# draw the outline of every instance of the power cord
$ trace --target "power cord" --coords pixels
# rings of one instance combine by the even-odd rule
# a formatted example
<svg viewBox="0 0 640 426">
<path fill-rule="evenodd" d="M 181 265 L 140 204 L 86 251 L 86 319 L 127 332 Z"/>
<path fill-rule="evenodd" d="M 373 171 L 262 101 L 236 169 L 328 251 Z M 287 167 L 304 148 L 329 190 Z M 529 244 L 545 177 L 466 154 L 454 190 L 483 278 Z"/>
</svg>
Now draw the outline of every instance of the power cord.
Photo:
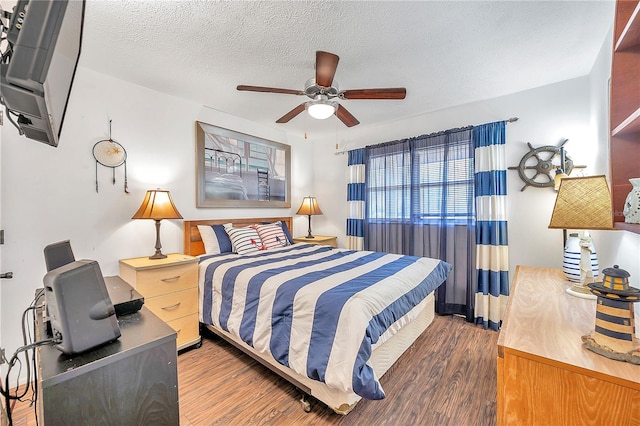
<svg viewBox="0 0 640 426">
<path fill-rule="evenodd" d="M 44 291 L 40 291 L 34 298 L 30 305 L 22 314 L 22 327 L 23 341 L 24 345 L 18 348 L 7 362 L 8 368 L 4 383 L 0 382 L 0 392 L 5 399 L 5 405 L 7 418 L 9 425 L 13 425 L 12 412 L 15 401 L 22 401 L 29 391 L 29 389 L 33 386 L 32 396 L 29 402 L 35 406 L 34 402 L 37 400 L 37 386 L 32 385 L 31 368 L 33 368 L 33 382 L 37 382 L 36 348 L 40 346 L 59 344 L 61 340 L 57 338 L 51 338 L 35 342 L 27 343 L 27 340 L 32 341 L 33 339 L 28 326 L 25 321 L 29 312 L 33 313 L 31 324 L 35 324 L 35 313 L 38 306 L 38 302 L 44 294 Z M 24 390 L 20 392 L 19 378 L 22 371 L 22 363 L 19 356 L 23 351 L 27 371 L 26 384 Z M 17 363 L 19 365 L 18 378 L 16 379 L 15 394 L 11 394 L 10 389 L 10 380 L 11 372 Z M 33 350 L 30 360 L 29 358 L 29 351 Z M 36 412 L 36 425 L 37 423 L 37 410 Z"/>
</svg>

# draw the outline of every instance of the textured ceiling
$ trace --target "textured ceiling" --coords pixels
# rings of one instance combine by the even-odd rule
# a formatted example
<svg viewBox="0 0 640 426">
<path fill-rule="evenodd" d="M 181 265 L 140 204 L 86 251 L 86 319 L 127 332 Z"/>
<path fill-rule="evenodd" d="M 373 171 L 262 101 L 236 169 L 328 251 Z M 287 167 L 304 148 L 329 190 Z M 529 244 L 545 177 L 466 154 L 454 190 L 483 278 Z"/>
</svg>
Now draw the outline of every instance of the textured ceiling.
<svg viewBox="0 0 640 426">
<path fill-rule="evenodd" d="M 141 1 L 87 0 L 85 28 L 81 65 L 148 88 L 189 99 L 218 110 L 291 132 L 308 133 L 318 136 L 349 131 L 335 116 L 320 122 L 303 113 L 286 124 L 275 124 L 276 119 L 307 99 L 302 96 L 235 91 L 238 84 L 266 86 L 302 90 L 306 80 L 314 76 L 315 50 L 325 50 L 341 56 L 335 78 L 341 89 L 407 87 L 406 100 L 350 100 L 340 101 L 364 126 L 399 119 L 470 102 L 490 98 L 585 75 L 589 73 L 613 19 L 614 4 L 610 1 L 416 1 L 412 2 L 312 1 Z"/>
</svg>

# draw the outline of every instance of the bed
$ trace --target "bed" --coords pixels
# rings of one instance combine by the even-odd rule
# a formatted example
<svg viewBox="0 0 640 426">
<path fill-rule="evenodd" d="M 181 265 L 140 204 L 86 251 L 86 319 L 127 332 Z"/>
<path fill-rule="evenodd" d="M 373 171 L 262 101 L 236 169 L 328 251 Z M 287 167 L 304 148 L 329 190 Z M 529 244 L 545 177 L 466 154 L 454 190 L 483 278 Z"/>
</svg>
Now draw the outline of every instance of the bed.
<svg viewBox="0 0 640 426">
<path fill-rule="evenodd" d="M 199 220 L 184 221 L 184 253 L 199 257 L 199 300 L 200 320 L 206 328 L 286 379 L 306 394 L 314 397 L 339 414 L 346 415 L 362 399 L 381 399 L 386 396 L 378 380 L 431 323 L 434 315 L 434 289 L 444 282 L 450 270 L 450 265 L 440 260 L 371 252 L 358 252 L 317 245 L 298 243 L 241 255 L 230 253 L 207 255 L 197 226 L 231 224 L 235 227 L 244 227 L 255 224 L 280 222 L 293 230 L 291 217 Z M 311 408 L 303 394 L 302 407 L 307 411 Z"/>
</svg>

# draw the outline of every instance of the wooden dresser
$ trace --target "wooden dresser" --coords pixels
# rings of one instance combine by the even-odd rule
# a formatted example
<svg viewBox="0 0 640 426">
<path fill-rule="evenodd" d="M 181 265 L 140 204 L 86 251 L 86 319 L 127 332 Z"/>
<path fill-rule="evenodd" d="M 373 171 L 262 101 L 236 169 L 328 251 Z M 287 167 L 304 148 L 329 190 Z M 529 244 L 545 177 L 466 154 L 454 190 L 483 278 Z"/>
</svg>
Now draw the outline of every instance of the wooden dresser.
<svg viewBox="0 0 640 426">
<path fill-rule="evenodd" d="M 65 355 L 53 346 L 41 346 L 37 348 L 38 361 L 37 396 L 38 417 L 42 425 L 180 425 L 177 377 L 176 333 L 144 306 L 138 312 L 117 318 L 122 336 L 115 341 L 77 355 Z M 36 312 L 36 339 L 42 340 L 48 337 L 42 313 L 44 305 L 40 305 Z"/>
<path fill-rule="evenodd" d="M 177 342 L 177 349 L 179 350 L 200 344 L 198 309 L 198 279 L 197 258 L 182 254 L 170 254 L 164 259 L 151 259 L 144 257 L 120 260 L 120 276 L 145 297 L 144 305 L 169 325 L 178 333 Z"/>
<path fill-rule="evenodd" d="M 564 293 L 569 284 L 561 270 L 534 267 L 518 266 L 511 289 L 511 293 L 498 342 L 497 373 L 497 425 L 627 425 L 640 423 L 640 365 L 611 360 L 582 347 L 581 336 L 591 333 L 595 326 L 595 300 L 578 298 Z"/>
</svg>

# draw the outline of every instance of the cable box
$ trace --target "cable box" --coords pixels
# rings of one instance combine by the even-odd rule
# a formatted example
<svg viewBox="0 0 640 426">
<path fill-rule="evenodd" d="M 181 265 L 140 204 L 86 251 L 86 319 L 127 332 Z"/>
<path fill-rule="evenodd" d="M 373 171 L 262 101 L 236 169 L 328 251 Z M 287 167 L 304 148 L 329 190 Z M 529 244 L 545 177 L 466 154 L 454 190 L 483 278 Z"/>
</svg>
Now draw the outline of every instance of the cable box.
<svg viewBox="0 0 640 426">
<path fill-rule="evenodd" d="M 116 316 L 122 316 L 134 313 L 140 310 L 144 303 L 144 297 L 139 293 L 130 285 L 118 276 L 109 276 L 104 278 L 106 287 L 115 310 Z"/>
</svg>

